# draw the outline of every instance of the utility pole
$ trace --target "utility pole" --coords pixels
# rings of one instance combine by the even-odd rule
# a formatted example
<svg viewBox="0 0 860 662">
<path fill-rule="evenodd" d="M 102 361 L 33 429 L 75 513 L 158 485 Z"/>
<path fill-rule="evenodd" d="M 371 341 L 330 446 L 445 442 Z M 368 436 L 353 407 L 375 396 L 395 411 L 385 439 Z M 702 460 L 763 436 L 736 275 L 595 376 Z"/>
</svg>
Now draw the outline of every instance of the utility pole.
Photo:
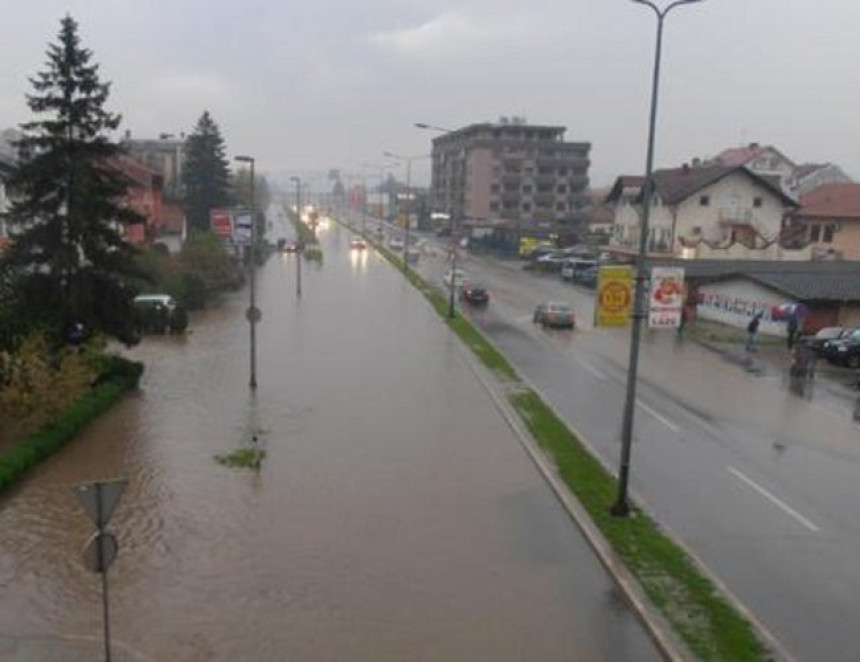
<svg viewBox="0 0 860 662">
<path fill-rule="evenodd" d="M 304 247 L 304 243 L 301 235 L 298 239 L 298 249 L 296 253 L 297 275 L 297 297 L 301 297 L 302 292 L 301 285 L 301 260 Z M 301 181 L 299 177 L 294 176 L 290 178 L 296 185 L 296 210 L 298 226 L 299 228 L 302 222 L 301 209 Z M 296 231 L 301 234 L 299 230 Z"/>
</svg>

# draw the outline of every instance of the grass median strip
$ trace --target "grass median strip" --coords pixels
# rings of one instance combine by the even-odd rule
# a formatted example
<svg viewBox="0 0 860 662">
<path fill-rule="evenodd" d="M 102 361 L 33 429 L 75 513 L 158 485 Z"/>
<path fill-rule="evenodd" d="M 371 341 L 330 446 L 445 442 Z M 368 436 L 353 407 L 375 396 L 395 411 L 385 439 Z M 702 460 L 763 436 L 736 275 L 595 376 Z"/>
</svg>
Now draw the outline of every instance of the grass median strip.
<svg viewBox="0 0 860 662">
<path fill-rule="evenodd" d="M 698 569 L 684 551 L 662 532 L 656 524 L 636 507 L 630 518 L 622 519 L 611 516 L 609 510 L 617 491 L 617 482 L 585 448 L 579 440 L 541 399 L 534 391 L 526 390 L 509 396 L 510 400 L 541 447 L 554 462 L 560 475 L 625 564 L 637 578 L 650 598 L 693 652 L 704 660 L 751 661 L 767 659 L 767 652 L 750 625 L 719 593 L 715 586 Z"/>
<path fill-rule="evenodd" d="M 623 519 L 610 516 L 609 509 L 617 494 L 617 482 L 535 391 L 524 387 L 509 395 L 509 400 L 541 448 L 553 461 L 562 479 L 588 513 L 616 553 L 639 582 L 650 599 L 693 653 L 703 660 L 742 662 L 765 661 L 773 658 L 751 625 L 725 598 L 682 549 L 634 504 L 632 516 Z M 520 387 L 521 382 L 512 366 L 468 319 L 459 314 L 453 319 L 447 318 L 449 302 L 448 297 L 410 268 L 405 275 L 424 295 L 457 335 L 468 345 L 485 366 L 513 386 Z M 402 261 L 379 243 L 373 242 L 376 249 L 402 271 Z"/>
</svg>

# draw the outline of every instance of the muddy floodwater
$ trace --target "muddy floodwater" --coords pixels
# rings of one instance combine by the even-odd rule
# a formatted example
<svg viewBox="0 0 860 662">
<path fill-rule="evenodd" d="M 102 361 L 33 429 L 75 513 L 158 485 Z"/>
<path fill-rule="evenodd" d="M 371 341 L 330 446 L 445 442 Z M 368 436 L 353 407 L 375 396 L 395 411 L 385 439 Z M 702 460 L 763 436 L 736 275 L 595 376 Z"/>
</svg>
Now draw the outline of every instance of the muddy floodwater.
<svg viewBox="0 0 860 662">
<path fill-rule="evenodd" d="M 83 565 L 80 552 L 92 528 L 69 489 L 78 482 L 125 475 L 130 482 L 110 525 L 120 541 L 119 557 L 110 571 L 112 633 L 119 646 L 152 660 L 659 660 L 645 631 L 538 474 L 470 368 L 459 345 L 415 290 L 371 251 L 349 250 L 347 230 L 333 225 L 321 231 L 324 265 L 304 264 L 302 300 L 295 293 L 295 255 L 276 255 L 259 271 L 258 390 L 249 392 L 248 292 L 230 294 L 219 308 L 194 315 L 188 337 L 151 337 L 127 353 L 148 366 L 140 387 L 0 500 L 0 636 L 12 639 L 40 637 L 69 641 L 101 635 L 100 582 Z M 240 447 L 256 433 L 267 455 L 259 471 L 223 467 L 213 457 Z"/>
</svg>

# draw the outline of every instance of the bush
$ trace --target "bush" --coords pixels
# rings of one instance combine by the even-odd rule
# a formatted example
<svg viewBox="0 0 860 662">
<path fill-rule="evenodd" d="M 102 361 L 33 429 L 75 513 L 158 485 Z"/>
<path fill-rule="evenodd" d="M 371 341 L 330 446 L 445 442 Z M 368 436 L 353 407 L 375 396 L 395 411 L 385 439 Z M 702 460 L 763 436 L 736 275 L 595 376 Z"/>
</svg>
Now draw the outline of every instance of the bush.
<svg viewBox="0 0 860 662">
<path fill-rule="evenodd" d="M 143 370 L 142 363 L 129 361 L 116 356 L 100 356 L 102 370 L 96 385 L 68 406 L 56 419 L 45 425 L 12 448 L 0 453 L 0 491 L 8 487 L 39 462 L 60 448 L 74 437 L 80 430 L 117 400 L 124 393 L 137 385 Z"/>
</svg>

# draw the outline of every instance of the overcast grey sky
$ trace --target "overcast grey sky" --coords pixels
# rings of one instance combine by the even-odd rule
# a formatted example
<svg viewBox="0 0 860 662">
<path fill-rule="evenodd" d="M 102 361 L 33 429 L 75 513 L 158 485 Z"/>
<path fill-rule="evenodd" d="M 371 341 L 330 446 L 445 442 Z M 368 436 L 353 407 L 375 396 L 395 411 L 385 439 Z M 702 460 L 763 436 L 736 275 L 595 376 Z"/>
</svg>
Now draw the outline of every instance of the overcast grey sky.
<svg viewBox="0 0 860 662">
<path fill-rule="evenodd" d="M 255 155 L 259 169 L 283 172 L 333 168 L 360 174 L 362 162 L 381 162 L 385 150 L 411 155 L 429 153 L 432 133 L 412 128 L 416 120 L 454 128 L 507 115 L 524 115 L 530 122 L 565 125 L 568 139 L 592 142 L 592 183 L 603 186 L 620 173 L 641 173 L 644 165 L 650 83 L 656 23 L 649 9 L 628 0 L 249 0 L 236 3 L 207 0 L 14 0 L 14 11 L 5 12 L 0 52 L 0 127 L 13 126 L 29 118 L 23 95 L 30 90 L 26 79 L 43 67 L 47 43 L 56 41 L 60 18 L 68 12 L 79 22 L 83 45 L 93 50 L 104 80 L 113 82 L 109 109 L 123 114 L 123 126 L 139 138 L 190 130 L 204 109 L 209 109 L 224 134 L 229 152 Z M 773 144 L 795 161 L 838 162 L 851 176 L 860 177 L 860 38 L 860 3 L 855 0 L 709 0 L 674 10 L 666 21 L 656 163 L 661 168 L 748 142 Z M 428 182 L 427 161 L 414 165 L 414 180 Z"/>
</svg>

